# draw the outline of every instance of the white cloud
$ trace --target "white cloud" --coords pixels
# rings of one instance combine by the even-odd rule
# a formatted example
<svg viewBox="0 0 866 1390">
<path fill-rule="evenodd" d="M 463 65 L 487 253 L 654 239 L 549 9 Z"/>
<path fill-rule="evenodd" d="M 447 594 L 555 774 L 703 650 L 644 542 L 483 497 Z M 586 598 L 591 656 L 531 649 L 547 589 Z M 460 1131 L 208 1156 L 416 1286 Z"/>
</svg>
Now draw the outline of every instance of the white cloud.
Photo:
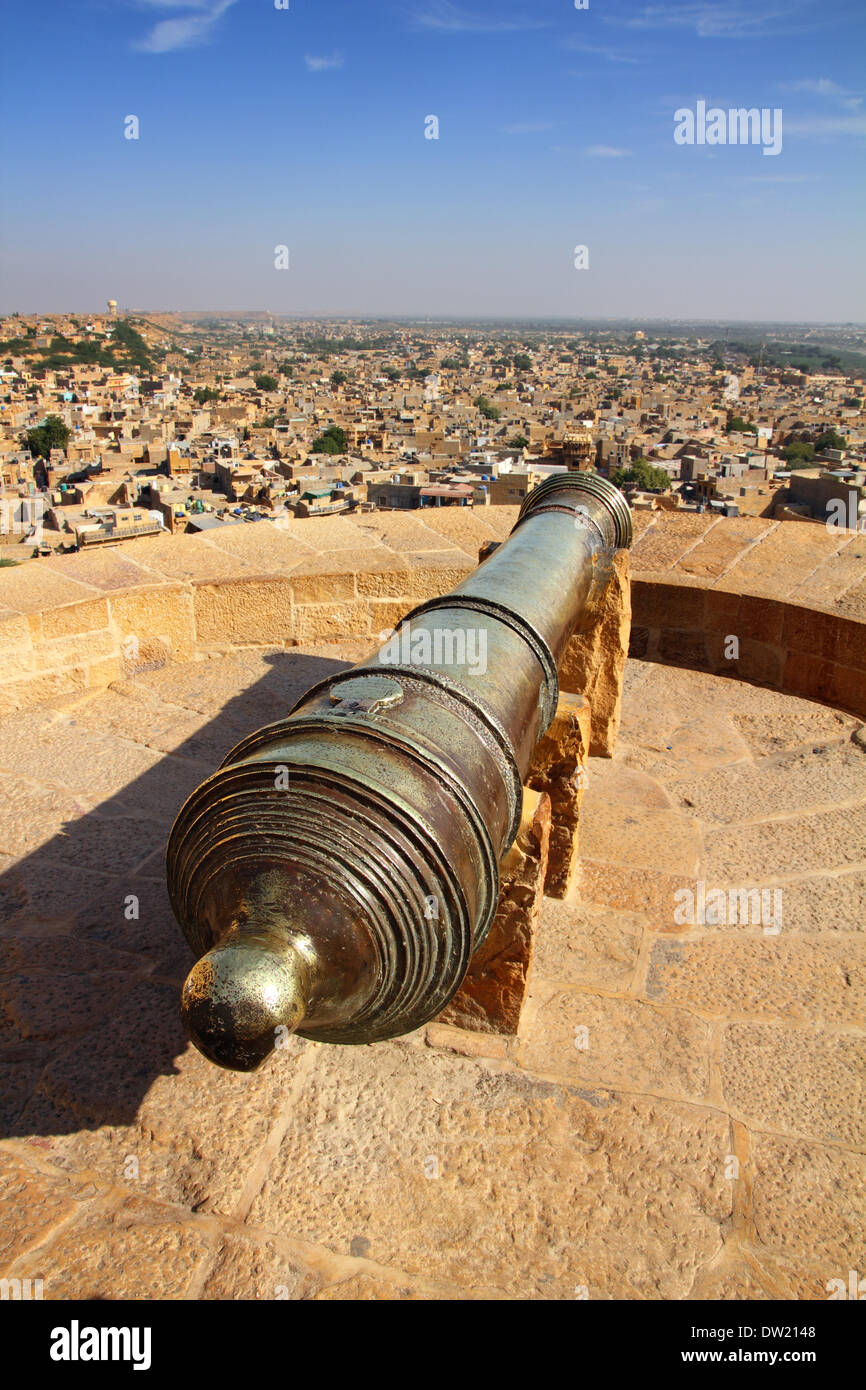
<svg viewBox="0 0 866 1390">
<path fill-rule="evenodd" d="M 317 56 L 305 55 L 305 62 L 307 67 L 310 72 L 317 72 L 341 68 L 344 64 L 344 56 L 340 53 L 335 53 L 328 56 Z"/>
<path fill-rule="evenodd" d="M 133 47 L 141 51 L 159 54 L 197 45 L 208 41 L 221 16 L 235 4 L 237 0 L 140 0 L 140 2 L 155 8 L 168 8 L 193 10 L 195 12 L 184 17 L 164 20 L 157 23 L 144 38 L 133 43 Z"/>
<path fill-rule="evenodd" d="M 631 156 L 632 151 L 626 148 L 603 145 L 594 145 L 584 149 L 584 154 L 590 157 L 599 158 L 621 158 Z"/>
<path fill-rule="evenodd" d="M 632 29 L 684 29 L 693 31 L 698 37 L 735 39 L 756 37 L 761 34 L 790 32 L 792 27 L 802 28 L 795 17 L 810 7 L 810 0 L 726 0 L 682 0 L 681 3 L 646 4 L 628 11 L 615 11 L 606 17 L 608 22 Z"/>
<path fill-rule="evenodd" d="M 423 9 L 415 11 L 410 17 L 414 27 L 438 33 L 506 33 L 545 28 L 547 23 L 522 15 L 494 17 L 469 11 L 447 0 L 430 0 Z"/>
<path fill-rule="evenodd" d="M 805 93 L 827 98 L 836 103 L 845 110 L 857 112 L 863 103 L 863 97 L 843 87 L 832 79 L 824 78 L 804 79 L 796 82 L 780 84 L 783 90 L 800 93 Z"/>
</svg>

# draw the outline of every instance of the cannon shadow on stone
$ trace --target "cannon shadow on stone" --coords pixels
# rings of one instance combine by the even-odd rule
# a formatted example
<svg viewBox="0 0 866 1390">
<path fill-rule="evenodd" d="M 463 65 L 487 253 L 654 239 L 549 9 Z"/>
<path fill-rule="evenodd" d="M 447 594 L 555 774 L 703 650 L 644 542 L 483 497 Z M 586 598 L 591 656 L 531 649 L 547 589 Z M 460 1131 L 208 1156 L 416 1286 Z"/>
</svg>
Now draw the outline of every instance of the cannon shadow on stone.
<svg viewBox="0 0 866 1390">
<path fill-rule="evenodd" d="M 352 663 L 288 651 L 263 655 L 271 670 L 232 698 L 207 722 L 200 716 L 198 730 L 143 773 L 70 822 L 39 848 L 12 860 L 0 859 L 0 1138 L 61 1135 L 134 1124 L 143 1100 L 158 1077 L 177 1075 L 177 1061 L 191 1049 L 178 1016 L 178 991 L 194 959 L 172 914 L 165 886 L 164 851 L 169 830 L 182 802 L 245 733 L 283 715 L 309 687 L 348 668 Z M 71 706 L 56 712 L 50 738 L 74 740 L 81 732 L 87 706 Z M 22 747 L 20 775 L 58 785 L 49 766 L 34 771 L 34 751 Z M 147 724 L 155 703 L 129 701 L 142 724 L 132 745 L 147 752 Z M 208 661 L 186 667 L 207 680 Z M 87 789 L 87 771 L 73 792 Z M 193 716 L 191 708 L 180 708 L 178 716 Z"/>
</svg>

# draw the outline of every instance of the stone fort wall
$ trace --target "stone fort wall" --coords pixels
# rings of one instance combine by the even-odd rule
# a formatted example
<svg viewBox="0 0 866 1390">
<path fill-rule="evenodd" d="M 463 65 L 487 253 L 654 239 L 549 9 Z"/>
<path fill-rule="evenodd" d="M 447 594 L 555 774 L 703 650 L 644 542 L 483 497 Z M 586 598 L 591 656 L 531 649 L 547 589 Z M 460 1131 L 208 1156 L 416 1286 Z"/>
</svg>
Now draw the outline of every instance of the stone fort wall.
<svg viewBox="0 0 866 1390">
<path fill-rule="evenodd" d="M 144 538 L 101 550 L 55 557 L 0 571 L 0 715 L 107 686 L 122 677 L 242 646 L 287 648 L 353 637 L 368 639 L 372 648 L 419 601 L 446 592 L 473 570 L 483 543 L 508 537 L 518 508 L 493 507 L 291 520 L 284 528 L 263 523 L 233 526 L 205 535 Z M 866 534 L 761 518 L 720 519 L 710 515 L 637 512 L 632 560 L 632 656 L 732 676 L 780 691 L 819 700 L 866 718 Z"/>
</svg>

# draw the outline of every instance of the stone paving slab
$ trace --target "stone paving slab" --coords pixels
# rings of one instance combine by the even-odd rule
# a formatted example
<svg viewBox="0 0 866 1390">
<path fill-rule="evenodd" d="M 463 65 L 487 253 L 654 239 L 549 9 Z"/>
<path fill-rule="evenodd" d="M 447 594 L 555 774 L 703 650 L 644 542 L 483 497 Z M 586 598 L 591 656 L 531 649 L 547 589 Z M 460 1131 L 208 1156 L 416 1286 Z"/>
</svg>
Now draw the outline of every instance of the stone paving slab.
<svg viewBox="0 0 866 1390">
<path fill-rule="evenodd" d="M 171 916 L 161 868 L 165 834 L 179 804 L 238 733 L 283 714 L 308 684 L 365 655 L 361 640 L 299 649 L 249 648 L 116 680 L 105 693 L 83 690 L 50 709 L 9 714 L 0 721 L 0 1277 L 43 1277 L 46 1297 L 370 1300 L 642 1298 L 825 1298 L 827 1281 L 863 1267 L 866 1170 L 863 922 L 866 888 L 861 771 L 866 760 L 856 720 L 812 703 L 710 675 L 630 661 L 626 671 L 622 739 L 613 760 L 590 760 L 579 881 L 569 899 L 544 903 L 530 994 L 517 1040 L 484 1039 L 434 1025 L 405 1039 L 369 1047 L 337 1048 L 296 1040 L 260 1072 L 244 1076 L 214 1069 L 186 1044 L 177 1015 L 178 988 L 193 959 Z M 729 881 L 783 891 L 782 931 L 768 937 L 760 922 L 677 922 L 678 896 Z M 347 521 L 328 536 L 348 546 Z"/>
</svg>

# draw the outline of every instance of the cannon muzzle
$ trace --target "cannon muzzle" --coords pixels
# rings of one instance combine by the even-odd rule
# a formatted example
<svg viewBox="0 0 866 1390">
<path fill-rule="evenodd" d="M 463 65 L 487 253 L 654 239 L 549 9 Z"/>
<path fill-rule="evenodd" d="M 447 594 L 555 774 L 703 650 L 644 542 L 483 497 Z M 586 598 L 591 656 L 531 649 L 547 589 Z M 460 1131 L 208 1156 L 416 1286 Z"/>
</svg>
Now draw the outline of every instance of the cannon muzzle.
<svg viewBox="0 0 866 1390">
<path fill-rule="evenodd" d="M 453 997 L 491 924 L 499 895 L 498 865 L 520 827 L 523 782 L 537 741 L 551 724 L 558 700 L 557 668 L 594 585 L 605 582 L 614 549 L 632 544 L 630 509 L 617 489 L 594 473 L 551 475 L 525 499 L 511 537 L 454 591 L 416 607 L 375 656 L 310 688 L 286 718 L 246 737 L 187 801 L 174 824 L 167 847 L 168 887 L 175 915 L 199 960 L 184 984 L 181 1009 L 188 1035 L 205 1056 L 223 1067 L 251 1071 L 292 1032 L 320 1041 L 359 1045 L 407 1033 L 434 1018 Z"/>
</svg>

